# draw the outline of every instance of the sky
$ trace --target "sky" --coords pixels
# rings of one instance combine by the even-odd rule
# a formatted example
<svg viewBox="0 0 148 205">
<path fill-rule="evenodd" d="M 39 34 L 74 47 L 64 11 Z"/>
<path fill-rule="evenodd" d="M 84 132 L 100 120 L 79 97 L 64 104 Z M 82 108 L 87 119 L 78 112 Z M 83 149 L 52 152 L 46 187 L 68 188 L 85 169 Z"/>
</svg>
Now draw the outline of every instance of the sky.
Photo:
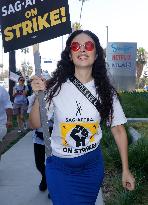
<svg viewBox="0 0 148 205">
<path fill-rule="evenodd" d="M 81 21 L 82 29 L 90 30 L 96 34 L 99 37 L 102 47 L 105 48 L 107 43 L 107 26 L 108 28 L 108 42 L 137 42 L 137 48 L 142 47 L 148 51 L 148 42 L 147 15 L 148 1 L 146 0 L 88 0 L 84 3 Z M 43 65 L 51 68 L 49 72 L 52 72 L 56 66 L 56 62 L 60 59 L 60 54 L 62 50 L 62 39 L 64 46 L 67 38 L 67 35 L 64 36 L 55 39 L 41 43 L 40 44 L 40 53 L 43 59 L 51 59 L 54 63 L 50 64 Z M 69 7 L 71 23 L 79 22 L 80 11 L 81 7 L 81 3 L 77 0 L 68 0 L 69 4 Z M 17 68 L 19 68 L 22 61 L 26 59 L 28 61 L 33 65 L 33 56 L 32 45 L 29 49 L 30 53 L 25 56 L 18 49 L 17 51 L 16 60 Z M 8 69 L 8 53 L 2 55 L 2 51 L 1 38 L 0 41 L 0 64 L 3 57 L 3 61 L 5 69 Z M 43 69 L 46 70 L 46 68 Z"/>
</svg>

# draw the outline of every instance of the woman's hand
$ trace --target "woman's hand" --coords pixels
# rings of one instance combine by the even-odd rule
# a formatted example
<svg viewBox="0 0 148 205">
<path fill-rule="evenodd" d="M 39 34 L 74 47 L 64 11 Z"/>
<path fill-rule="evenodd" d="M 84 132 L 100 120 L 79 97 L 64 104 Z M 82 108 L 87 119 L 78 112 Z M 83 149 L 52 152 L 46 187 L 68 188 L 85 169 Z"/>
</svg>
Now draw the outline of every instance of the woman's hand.
<svg viewBox="0 0 148 205">
<path fill-rule="evenodd" d="M 122 183 L 123 187 L 130 191 L 134 190 L 135 188 L 135 181 L 134 177 L 129 170 L 125 170 L 127 171 L 123 171 L 122 176 Z"/>
<path fill-rule="evenodd" d="M 42 77 L 39 77 L 35 75 L 31 77 L 31 83 L 32 89 L 34 92 L 41 91 L 45 91 L 46 90 L 45 81 Z"/>
</svg>

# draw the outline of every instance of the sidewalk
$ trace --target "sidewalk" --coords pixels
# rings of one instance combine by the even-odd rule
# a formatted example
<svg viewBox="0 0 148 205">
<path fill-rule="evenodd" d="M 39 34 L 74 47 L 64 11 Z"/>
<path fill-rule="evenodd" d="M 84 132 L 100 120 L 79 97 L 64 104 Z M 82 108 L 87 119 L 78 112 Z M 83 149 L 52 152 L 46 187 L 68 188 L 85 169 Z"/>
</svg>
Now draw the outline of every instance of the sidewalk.
<svg viewBox="0 0 148 205">
<path fill-rule="evenodd" d="M 31 138 L 32 132 L 30 132 L 24 137 L 16 144 L 4 154 L 2 156 L 0 164 L 0 204 L 3 205 L 42 205 L 53 205 L 50 201 L 47 196 L 48 195 L 47 191 L 43 193 L 39 191 L 38 186 L 40 182 L 40 177 L 35 167 L 34 160 L 33 149 L 32 136 Z"/>
<path fill-rule="evenodd" d="M 2 158 L 0 162 L 0 204 L 3 205 L 53 205 L 51 201 L 47 198 L 48 192 L 44 192 L 40 192 L 38 188 L 38 186 L 40 182 L 40 176 L 38 172 L 35 167 L 34 160 L 33 148 L 32 137 L 32 132 L 30 132 L 24 137 L 16 144 L 4 154 L 3 153 Z M 96 205 L 102 205 L 102 197 L 100 196 L 97 200 Z"/>
</svg>

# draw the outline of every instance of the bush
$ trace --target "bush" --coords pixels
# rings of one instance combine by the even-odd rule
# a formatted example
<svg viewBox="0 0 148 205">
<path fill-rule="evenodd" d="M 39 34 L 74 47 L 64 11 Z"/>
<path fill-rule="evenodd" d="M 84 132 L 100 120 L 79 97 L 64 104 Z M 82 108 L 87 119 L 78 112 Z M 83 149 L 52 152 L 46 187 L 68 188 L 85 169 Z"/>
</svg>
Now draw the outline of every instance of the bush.
<svg viewBox="0 0 148 205">
<path fill-rule="evenodd" d="M 120 98 L 123 109 L 125 113 L 126 117 L 137 118 L 143 117 L 141 118 L 143 118 L 148 116 L 148 105 L 147 101 L 148 97 L 148 92 L 139 92 L 133 91 L 135 92 L 123 92 L 119 93 Z"/>
<path fill-rule="evenodd" d="M 118 149 L 113 136 L 112 135 L 110 128 L 107 128 L 104 124 L 103 127 L 103 137 L 101 143 L 101 145 L 103 149 L 103 153 L 105 161 L 105 165 L 109 168 L 111 165 L 111 167 L 114 166 L 117 168 L 121 168 L 121 161 Z M 132 140 L 131 136 L 128 131 L 128 127 L 125 125 L 126 132 L 127 132 L 129 146 L 132 142 Z"/>
</svg>

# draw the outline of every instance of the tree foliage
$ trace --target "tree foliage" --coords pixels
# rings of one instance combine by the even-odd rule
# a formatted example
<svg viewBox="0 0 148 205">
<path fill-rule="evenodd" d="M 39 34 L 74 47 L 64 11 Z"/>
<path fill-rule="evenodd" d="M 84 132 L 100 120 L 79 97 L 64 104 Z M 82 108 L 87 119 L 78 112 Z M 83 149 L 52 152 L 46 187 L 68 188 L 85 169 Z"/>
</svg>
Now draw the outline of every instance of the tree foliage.
<svg viewBox="0 0 148 205">
<path fill-rule="evenodd" d="M 29 64 L 31 63 L 25 61 L 23 62 L 22 62 L 20 71 L 24 77 L 28 76 L 32 76 L 31 75 L 33 71 L 33 67 Z"/>
<path fill-rule="evenodd" d="M 76 22 L 72 24 L 72 29 L 73 31 L 80 30 L 82 26 L 80 23 Z"/>
<path fill-rule="evenodd" d="M 78 1 L 82 2 L 81 7 L 79 20 L 79 24 L 81 21 L 82 14 L 83 8 L 84 3 L 88 0 L 80 0 Z"/>
<path fill-rule="evenodd" d="M 141 76 L 143 69 L 144 65 L 147 63 L 148 57 L 148 53 L 143 47 L 139 47 L 137 50 L 136 64 L 137 66 L 137 78 L 138 80 Z"/>
<path fill-rule="evenodd" d="M 27 47 L 25 48 L 23 48 L 22 47 L 21 52 L 25 54 L 29 53 L 29 48 Z"/>
<path fill-rule="evenodd" d="M 29 76 L 31 75 L 33 71 L 33 67 L 31 66 L 29 62 L 25 61 L 27 60 L 25 58 L 23 62 L 22 60 L 21 67 L 20 71 L 21 73 L 24 77 Z M 22 47 L 21 52 L 24 53 L 25 56 L 28 52 L 29 54 L 29 47 L 25 47 L 27 48 L 23 48 Z"/>
</svg>

